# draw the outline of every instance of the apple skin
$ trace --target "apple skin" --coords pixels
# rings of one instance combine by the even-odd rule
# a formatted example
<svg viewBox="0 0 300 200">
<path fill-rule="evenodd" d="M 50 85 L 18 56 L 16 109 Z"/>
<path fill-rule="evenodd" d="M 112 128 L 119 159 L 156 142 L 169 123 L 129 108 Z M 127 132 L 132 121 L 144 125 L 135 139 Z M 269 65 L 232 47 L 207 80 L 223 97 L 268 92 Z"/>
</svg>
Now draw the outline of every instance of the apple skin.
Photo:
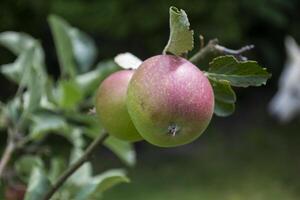
<svg viewBox="0 0 300 200">
<path fill-rule="evenodd" d="M 100 85 L 97 92 L 96 101 L 95 105 L 96 109 L 100 122 L 107 131 L 112 135 L 119 139 L 128 141 L 133 142 L 137 141 L 142 140 L 142 138 L 134 126 L 128 113 L 126 104 L 127 92 L 128 85 L 131 78 L 134 73 L 134 70 L 122 70 L 112 74 L 105 79 Z"/>
<path fill-rule="evenodd" d="M 214 109 L 214 95 L 212 87 L 205 75 L 195 66 L 190 62 L 183 58 L 170 55 L 157 55 L 144 61 L 136 71 L 131 79 L 127 93 L 127 105 L 128 111 L 135 126 L 140 134 L 148 142 L 161 147 L 171 147 L 183 145 L 191 142 L 200 136 L 207 127 L 212 117 Z"/>
</svg>

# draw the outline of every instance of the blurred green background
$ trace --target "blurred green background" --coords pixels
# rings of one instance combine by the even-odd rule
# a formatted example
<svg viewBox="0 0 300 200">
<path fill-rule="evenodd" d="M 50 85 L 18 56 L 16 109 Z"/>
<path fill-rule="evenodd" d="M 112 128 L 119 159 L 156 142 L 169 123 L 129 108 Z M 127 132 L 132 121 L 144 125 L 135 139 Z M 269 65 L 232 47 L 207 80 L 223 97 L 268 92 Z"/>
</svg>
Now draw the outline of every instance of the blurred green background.
<svg viewBox="0 0 300 200">
<path fill-rule="evenodd" d="M 168 8 L 173 5 L 183 9 L 187 12 L 192 26 L 196 34 L 202 34 L 207 39 L 218 38 L 222 45 L 233 48 L 238 48 L 247 44 L 253 44 L 257 47 L 246 55 L 251 59 L 256 60 L 271 71 L 273 76 L 266 86 L 261 88 L 241 89 L 237 91 L 238 99 L 237 109 L 233 116 L 226 118 L 219 118 L 215 117 L 209 129 L 202 137 L 192 144 L 172 149 L 161 149 L 142 142 L 136 145 L 138 153 L 138 165 L 128 173 L 132 180 L 131 184 L 121 185 L 107 192 L 104 199 L 108 200 L 127 199 L 159 200 L 166 199 L 208 200 L 213 199 L 236 200 L 292 200 L 300 198 L 300 167 L 299 148 L 300 138 L 299 134 L 300 126 L 299 119 L 284 125 L 279 124 L 267 114 L 267 105 L 277 88 L 277 81 L 284 64 L 286 57 L 283 42 L 286 35 L 290 35 L 300 42 L 300 2 L 296 0 L 201 0 L 180 0 L 176 1 L 162 0 L 151 1 L 147 0 L 140 1 L 136 0 L 72 0 L 50 0 L 46 1 L 26 0 L 0 0 L 0 32 L 9 30 L 25 32 L 41 39 L 42 44 L 45 49 L 48 72 L 57 77 L 59 73 L 59 69 L 52 38 L 46 17 L 51 13 L 60 15 L 73 25 L 90 34 L 96 41 L 99 51 L 99 60 L 110 58 L 121 52 L 129 51 L 143 59 L 160 53 L 167 41 L 169 32 L 168 21 Z M 123 166 L 109 153 L 100 149 L 95 164 L 100 169 Z M 3 102 L 14 94 L 16 87 L 0 75 L 1 90 L 0 95 Z M 2 47 L 0 53 L 0 64 L 8 63 L 14 61 L 14 56 Z M 0 137 L 1 147 L 6 142 L 3 133 Z M 59 142 L 59 138 L 54 138 L 51 142 Z"/>
</svg>

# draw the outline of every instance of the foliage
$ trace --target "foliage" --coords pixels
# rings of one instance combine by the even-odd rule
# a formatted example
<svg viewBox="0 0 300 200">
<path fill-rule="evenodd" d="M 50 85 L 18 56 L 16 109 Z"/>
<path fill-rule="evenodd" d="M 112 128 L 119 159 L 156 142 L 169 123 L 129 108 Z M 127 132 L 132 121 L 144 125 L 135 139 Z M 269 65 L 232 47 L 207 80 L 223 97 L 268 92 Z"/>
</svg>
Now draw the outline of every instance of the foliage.
<svg viewBox="0 0 300 200">
<path fill-rule="evenodd" d="M 1 73 L 19 86 L 15 96 L 10 100 L 1 105 L 1 115 L 4 119 L 4 125 L 16 148 L 23 148 L 32 144 L 41 145 L 37 148 L 42 149 L 42 143 L 49 135 L 56 134 L 66 139 L 71 145 L 71 152 L 68 159 L 58 157 L 53 154 L 42 157 L 37 150 L 36 155 L 24 155 L 14 163 L 16 174 L 27 184 L 26 200 L 42 199 L 44 195 L 58 178 L 64 169 L 82 158 L 86 144 L 86 138 L 94 139 L 101 136 L 102 127 L 94 117 L 87 114 L 93 106 L 93 96 L 99 83 L 107 76 L 120 68 L 112 60 L 99 62 L 94 69 L 92 68 L 97 56 L 96 45 L 90 37 L 78 29 L 73 27 L 60 17 L 52 15 L 48 19 L 54 40 L 61 73 L 59 78 L 55 80 L 47 73 L 45 63 L 45 53 L 39 41 L 26 34 L 14 32 L 5 32 L 0 35 L 0 43 L 14 53 L 17 57 L 15 62 L 1 66 Z M 254 61 L 237 61 L 233 56 L 222 56 L 214 59 L 205 75 L 209 78 L 213 86 L 215 94 L 215 114 L 222 116 L 227 116 L 233 112 L 236 96 L 231 86 L 239 87 L 258 86 L 264 84 L 270 75 Z M 66 182 L 55 194 L 54 199 L 96 199 L 101 198 L 103 192 L 116 184 L 130 181 L 123 170 L 111 170 L 95 175 L 90 162 L 85 162 Z M 164 52 L 187 57 L 187 53 L 193 49 L 194 39 L 186 13 L 172 6 L 170 12 L 170 36 Z M 119 140 L 110 136 L 103 144 L 108 148 L 126 164 L 132 167 L 135 163 L 135 153 L 132 144 Z M 136 57 L 130 57 L 135 59 L 136 64 Z"/>
<path fill-rule="evenodd" d="M 58 80 L 54 81 L 51 76 L 46 73 L 45 54 L 38 40 L 24 33 L 12 32 L 4 32 L 0 34 L 0 43 L 15 54 L 17 58 L 13 63 L 1 65 L 1 73 L 19 86 L 16 95 L 6 103 L 1 105 L 1 121 L 7 130 L 12 129 L 18 143 L 22 143 L 22 147 L 32 144 L 43 143 L 48 135 L 55 134 L 65 138 L 73 145 L 70 162 L 51 154 L 42 159 L 37 151 L 37 155 L 28 154 L 17 159 L 14 165 L 19 178 L 28 185 L 25 200 L 40 199 L 51 186 L 65 168 L 80 157 L 85 146 L 85 137 L 93 139 L 99 135 L 102 129 L 95 117 L 88 115 L 88 110 L 93 106 L 93 95 L 100 82 L 111 73 L 120 68 L 112 61 L 101 61 L 92 68 L 96 58 L 97 49 L 94 42 L 88 35 L 73 27 L 57 16 L 50 16 L 49 20 L 55 41 L 62 74 Z M 90 163 L 86 163 L 77 173 L 72 176 L 56 196 L 73 197 L 80 190 L 77 199 L 86 199 L 92 195 L 99 195 L 105 190 L 120 182 L 129 182 L 123 170 L 108 171 L 96 176 L 92 175 L 92 167 Z M 135 152 L 132 145 L 114 138 L 109 138 L 105 146 L 110 149 L 128 166 L 133 166 L 135 162 Z"/>
</svg>

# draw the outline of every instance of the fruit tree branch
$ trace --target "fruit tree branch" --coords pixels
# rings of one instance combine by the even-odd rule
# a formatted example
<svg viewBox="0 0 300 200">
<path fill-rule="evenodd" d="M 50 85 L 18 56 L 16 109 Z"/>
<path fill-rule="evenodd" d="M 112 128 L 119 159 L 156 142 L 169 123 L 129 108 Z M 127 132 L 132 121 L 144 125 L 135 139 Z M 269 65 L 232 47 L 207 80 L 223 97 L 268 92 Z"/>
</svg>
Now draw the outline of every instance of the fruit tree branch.
<svg viewBox="0 0 300 200">
<path fill-rule="evenodd" d="M 100 136 L 94 140 L 88 147 L 85 151 L 83 155 L 72 165 L 62 174 L 50 189 L 47 193 L 43 199 L 44 200 L 49 200 L 54 194 L 64 183 L 64 182 L 86 162 L 99 144 L 103 143 L 108 136 L 108 133 L 104 133 L 104 135 L 102 134 L 98 135 Z"/>
<path fill-rule="evenodd" d="M 232 55 L 236 57 L 241 60 L 247 60 L 247 58 L 241 55 L 241 54 L 254 48 L 254 45 L 248 45 L 241 48 L 237 50 L 230 49 L 225 47 L 218 44 L 218 40 L 217 39 L 213 39 L 209 41 L 207 45 L 202 48 L 193 56 L 190 59 L 191 62 L 196 64 L 201 60 L 202 60 L 207 57 L 207 55 L 211 54 L 212 53 L 218 53 L 228 55 Z M 201 46 L 203 46 L 203 38 L 202 40 L 200 35 Z"/>
</svg>

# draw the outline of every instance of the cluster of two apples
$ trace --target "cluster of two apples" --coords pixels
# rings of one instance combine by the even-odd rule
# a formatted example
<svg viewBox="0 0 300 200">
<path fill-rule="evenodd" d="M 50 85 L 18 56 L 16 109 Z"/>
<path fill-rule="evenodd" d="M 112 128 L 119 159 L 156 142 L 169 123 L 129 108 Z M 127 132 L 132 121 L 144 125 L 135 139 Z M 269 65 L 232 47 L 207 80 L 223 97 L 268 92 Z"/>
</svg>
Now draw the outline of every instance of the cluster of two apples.
<svg viewBox="0 0 300 200">
<path fill-rule="evenodd" d="M 157 55 L 146 60 L 135 70 L 123 70 L 113 73 L 100 84 L 97 94 L 96 101 L 96 109 L 101 123 L 108 133 L 120 139 L 135 142 L 143 139 L 152 144 L 162 147 L 170 147 L 182 145 L 191 142 L 201 135 L 208 125 L 212 117 L 214 108 L 214 97 L 213 90 L 206 76 L 192 63 L 181 57 L 169 55 Z"/>
</svg>

